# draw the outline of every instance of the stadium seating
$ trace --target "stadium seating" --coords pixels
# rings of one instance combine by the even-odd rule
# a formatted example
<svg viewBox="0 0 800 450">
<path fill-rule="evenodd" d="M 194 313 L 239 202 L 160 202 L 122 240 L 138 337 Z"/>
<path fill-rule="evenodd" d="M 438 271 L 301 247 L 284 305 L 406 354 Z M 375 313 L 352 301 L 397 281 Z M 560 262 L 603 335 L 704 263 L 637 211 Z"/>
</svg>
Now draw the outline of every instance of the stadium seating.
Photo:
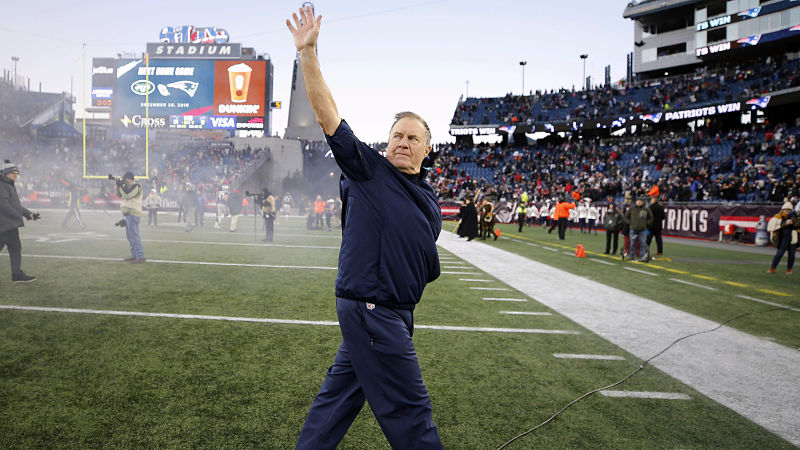
<svg viewBox="0 0 800 450">
<path fill-rule="evenodd" d="M 738 131 L 710 134 L 703 131 L 677 136 L 646 136 L 608 139 L 600 142 L 584 142 L 514 147 L 505 149 L 498 146 L 478 145 L 467 148 L 455 145 L 440 146 L 441 156 L 430 180 L 444 199 L 461 197 L 468 191 L 481 190 L 500 199 L 527 191 L 540 200 L 561 194 L 574 188 L 594 200 L 622 200 L 626 190 L 644 190 L 657 183 L 668 200 L 691 201 L 780 202 L 786 196 L 800 193 L 800 151 L 797 144 L 800 126 L 756 126 L 754 132 Z"/>
<path fill-rule="evenodd" d="M 529 96 L 515 96 L 510 94 L 497 98 L 467 98 L 458 105 L 451 123 L 455 125 L 512 125 L 522 123 L 552 122 L 576 119 L 600 119 L 632 114 L 652 113 L 674 109 L 706 106 L 720 101 L 748 100 L 761 94 L 800 85 L 797 60 L 784 63 L 779 66 L 774 60 L 763 58 L 736 66 L 723 66 L 712 70 L 700 69 L 698 73 L 680 75 L 626 85 L 603 86 L 587 91 L 575 91 L 563 89 L 557 91 L 539 92 Z"/>
</svg>

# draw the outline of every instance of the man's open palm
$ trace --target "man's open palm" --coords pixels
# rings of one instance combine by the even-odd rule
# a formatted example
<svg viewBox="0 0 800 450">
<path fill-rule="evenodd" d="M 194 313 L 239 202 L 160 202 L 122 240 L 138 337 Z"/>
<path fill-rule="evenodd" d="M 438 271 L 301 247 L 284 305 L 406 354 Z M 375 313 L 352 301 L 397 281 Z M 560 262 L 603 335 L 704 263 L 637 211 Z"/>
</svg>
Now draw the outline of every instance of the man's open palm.
<svg viewBox="0 0 800 450">
<path fill-rule="evenodd" d="M 296 13 L 292 15 L 294 26 L 288 18 L 286 21 L 287 26 L 292 33 L 295 45 L 298 51 L 304 48 L 314 48 L 318 37 L 321 23 L 321 15 L 314 19 L 312 10 L 310 6 L 299 9 L 300 17 Z"/>
</svg>

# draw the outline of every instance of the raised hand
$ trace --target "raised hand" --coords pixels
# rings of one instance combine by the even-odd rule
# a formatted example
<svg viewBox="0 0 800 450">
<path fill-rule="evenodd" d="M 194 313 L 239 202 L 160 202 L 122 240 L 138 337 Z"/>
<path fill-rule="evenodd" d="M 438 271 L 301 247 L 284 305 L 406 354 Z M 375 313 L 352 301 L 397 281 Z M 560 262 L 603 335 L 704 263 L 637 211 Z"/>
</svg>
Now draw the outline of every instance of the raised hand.
<svg viewBox="0 0 800 450">
<path fill-rule="evenodd" d="M 305 48 L 315 48 L 320 29 L 322 15 L 320 15 L 315 20 L 311 6 L 306 6 L 305 9 L 301 8 L 299 10 L 300 18 L 295 12 L 292 16 L 294 26 L 288 18 L 286 21 L 287 26 L 292 34 L 296 48 L 299 51 Z"/>
</svg>

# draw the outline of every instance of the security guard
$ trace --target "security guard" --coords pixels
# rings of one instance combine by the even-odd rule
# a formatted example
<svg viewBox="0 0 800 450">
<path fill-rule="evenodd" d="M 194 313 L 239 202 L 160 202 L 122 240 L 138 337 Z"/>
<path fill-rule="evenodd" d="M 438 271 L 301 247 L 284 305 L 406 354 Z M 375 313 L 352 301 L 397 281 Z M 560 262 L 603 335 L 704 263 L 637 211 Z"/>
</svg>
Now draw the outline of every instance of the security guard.
<svg viewBox="0 0 800 450">
<path fill-rule="evenodd" d="M 527 214 L 527 208 L 526 203 L 520 202 L 517 208 L 518 227 L 518 231 L 521 232 L 523 231 L 523 226 L 524 226 Z"/>
</svg>

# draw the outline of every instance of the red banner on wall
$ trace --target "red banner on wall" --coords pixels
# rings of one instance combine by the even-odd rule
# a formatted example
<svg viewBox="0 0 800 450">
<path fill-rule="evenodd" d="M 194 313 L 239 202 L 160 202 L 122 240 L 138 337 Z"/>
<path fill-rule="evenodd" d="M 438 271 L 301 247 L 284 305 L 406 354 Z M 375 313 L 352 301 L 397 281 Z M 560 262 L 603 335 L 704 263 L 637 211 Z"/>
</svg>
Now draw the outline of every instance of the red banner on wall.
<svg viewBox="0 0 800 450">
<path fill-rule="evenodd" d="M 755 239 L 756 226 L 762 215 L 766 221 L 779 211 L 780 206 L 705 204 L 662 204 L 665 211 L 665 218 L 663 222 L 663 234 L 670 236 L 716 240 L 727 225 L 743 228 L 747 231 L 741 240 L 748 243 L 753 243 Z M 510 213 L 516 210 L 516 202 L 501 202 L 495 202 L 496 218 L 499 223 L 514 223 L 517 217 Z M 459 211 L 460 203 L 451 201 L 440 202 L 444 219 L 452 219 Z M 597 225 L 602 229 L 603 218 L 607 209 L 607 203 L 594 203 L 600 214 Z"/>
</svg>

